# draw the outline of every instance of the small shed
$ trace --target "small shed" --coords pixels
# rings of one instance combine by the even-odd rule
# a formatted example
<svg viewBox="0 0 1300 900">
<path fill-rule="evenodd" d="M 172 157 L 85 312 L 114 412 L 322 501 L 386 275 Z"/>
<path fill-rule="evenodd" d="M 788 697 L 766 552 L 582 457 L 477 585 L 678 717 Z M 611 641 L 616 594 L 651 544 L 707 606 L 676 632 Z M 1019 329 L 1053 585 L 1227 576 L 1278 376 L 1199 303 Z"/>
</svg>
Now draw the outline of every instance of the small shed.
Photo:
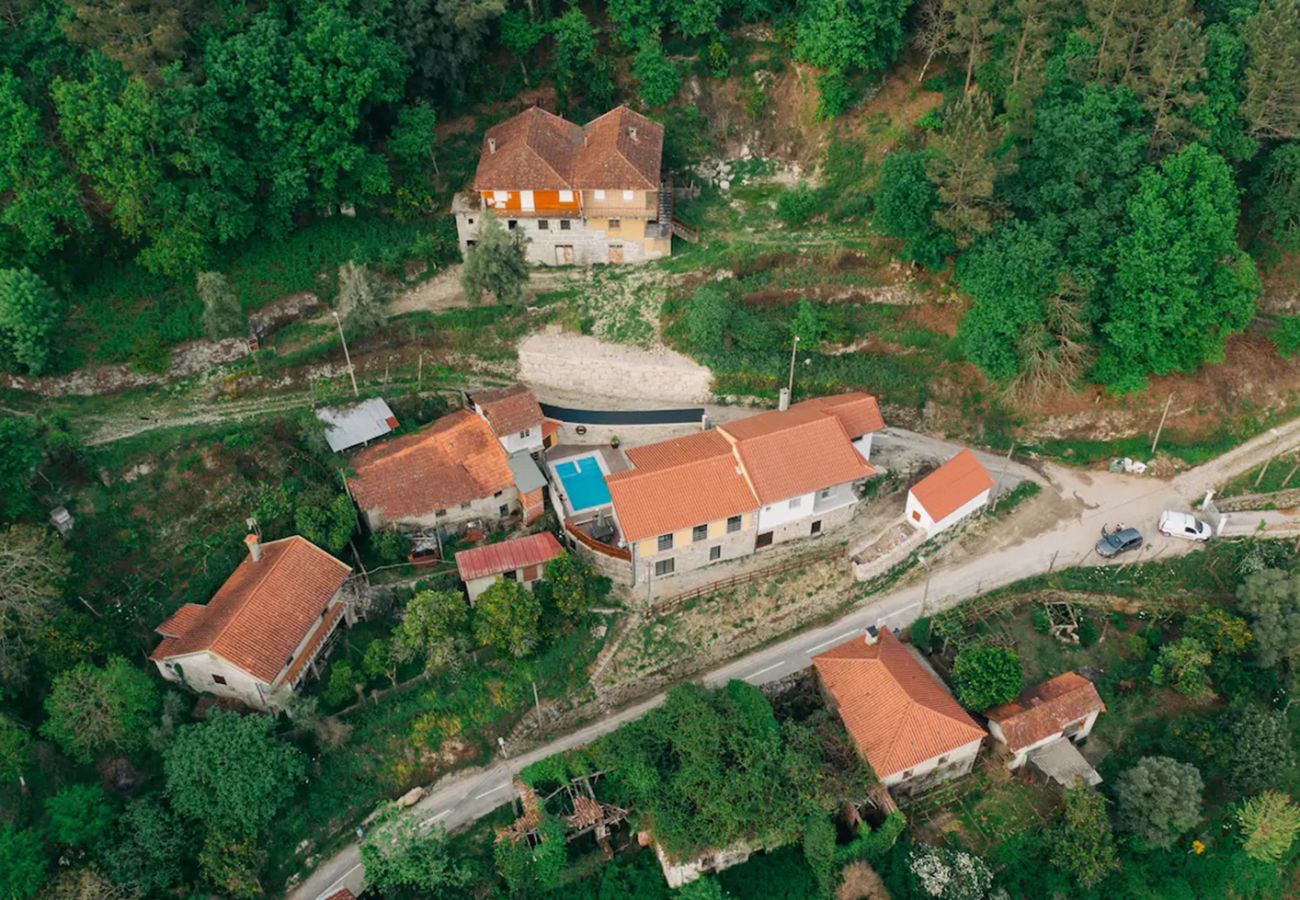
<svg viewBox="0 0 1300 900">
<path fill-rule="evenodd" d="M 987 710 L 985 714 L 993 738 L 1005 748 L 1009 757 L 1008 768 L 1017 769 L 1032 759 L 1035 752 L 1063 739 L 1079 743 L 1088 736 L 1105 706 L 1092 682 L 1075 672 L 1067 672 L 1024 691 L 1017 700 Z M 1064 755 L 1058 750 L 1054 759 L 1064 759 Z"/>
<path fill-rule="evenodd" d="M 909 489 L 905 510 L 906 521 L 930 535 L 934 535 L 950 527 L 981 508 L 988 502 L 994 482 L 987 471 L 969 449 L 964 449 Z"/>
<path fill-rule="evenodd" d="M 390 433 L 398 426 L 398 421 L 385 401 L 379 398 L 371 398 L 349 406 L 317 409 L 315 415 L 325 426 L 325 438 L 332 451 L 339 452 L 361 445 Z"/>
<path fill-rule="evenodd" d="M 548 485 L 545 477 L 528 451 L 518 451 L 507 457 L 507 463 L 511 471 L 519 495 L 524 524 L 530 524 L 540 518 L 544 513 L 544 488 Z"/>
<path fill-rule="evenodd" d="M 475 603 L 478 596 L 500 577 L 517 581 L 530 590 L 535 582 L 542 577 L 545 564 L 561 552 L 562 547 L 550 531 L 531 535 L 458 552 L 455 558 L 460 578 L 464 581 L 471 604 Z"/>
</svg>

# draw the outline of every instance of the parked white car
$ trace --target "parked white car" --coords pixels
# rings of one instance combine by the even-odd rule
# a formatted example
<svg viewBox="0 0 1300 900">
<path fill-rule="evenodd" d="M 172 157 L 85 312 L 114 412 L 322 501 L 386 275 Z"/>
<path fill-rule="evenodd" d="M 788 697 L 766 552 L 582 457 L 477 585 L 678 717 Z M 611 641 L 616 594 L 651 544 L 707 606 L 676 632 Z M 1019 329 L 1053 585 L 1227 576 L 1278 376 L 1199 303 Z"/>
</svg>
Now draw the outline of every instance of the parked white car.
<svg viewBox="0 0 1300 900">
<path fill-rule="evenodd" d="M 1165 510 L 1161 515 L 1159 520 L 1158 529 L 1163 535 L 1194 541 L 1207 541 L 1213 536 L 1213 529 L 1205 522 L 1188 513 L 1169 510 Z"/>
</svg>

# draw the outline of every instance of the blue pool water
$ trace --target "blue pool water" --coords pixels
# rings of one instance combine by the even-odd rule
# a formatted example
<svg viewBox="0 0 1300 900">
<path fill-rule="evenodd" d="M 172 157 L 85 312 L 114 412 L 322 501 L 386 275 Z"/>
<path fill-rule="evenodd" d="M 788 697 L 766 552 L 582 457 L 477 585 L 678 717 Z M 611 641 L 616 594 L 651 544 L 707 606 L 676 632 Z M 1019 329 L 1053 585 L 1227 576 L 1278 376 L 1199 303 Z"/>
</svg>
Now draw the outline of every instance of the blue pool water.
<svg viewBox="0 0 1300 900">
<path fill-rule="evenodd" d="M 562 483 L 572 509 L 576 512 L 611 503 L 611 498 L 602 473 L 595 458 L 589 456 L 558 463 L 555 468 Z"/>
</svg>

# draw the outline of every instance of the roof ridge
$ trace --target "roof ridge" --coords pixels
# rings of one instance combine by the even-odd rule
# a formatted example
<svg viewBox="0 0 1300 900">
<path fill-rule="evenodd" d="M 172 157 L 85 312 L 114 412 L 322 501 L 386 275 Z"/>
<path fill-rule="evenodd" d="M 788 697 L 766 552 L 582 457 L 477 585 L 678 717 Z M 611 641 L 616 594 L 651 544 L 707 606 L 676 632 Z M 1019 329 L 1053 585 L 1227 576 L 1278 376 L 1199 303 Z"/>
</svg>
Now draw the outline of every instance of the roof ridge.
<svg viewBox="0 0 1300 900">
<path fill-rule="evenodd" d="M 233 614 L 207 643 L 206 650 L 211 650 L 244 612 L 270 575 L 277 569 L 287 556 L 287 552 L 282 554 L 270 565 L 265 567 L 265 570 L 245 594 L 246 601 L 237 608 Z M 250 561 L 251 556 L 240 562 L 241 566 Z M 229 580 L 218 590 L 224 589 Z M 286 538 L 277 540 L 273 543 L 278 543 Z M 261 560 L 252 562 L 255 566 Z M 296 534 L 289 537 L 301 537 Z M 304 537 L 303 541 L 310 544 Z"/>
<path fill-rule="evenodd" d="M 525 135 L 525 146 L 548 168 L 558 181 L 571 187 L 570 180 L 561 175 L 550 162 L 545 155 L 537 151 L 534 147 L 531 139 L 535 128 L 539 116 L 531 115 L 528 121 L 528 128 Z M 542 112 L 547 115 L 554 115 L 541 108 L 539 104 L 534 103 L 530 110 Z M 556 114 L 555 118 L 559 119 L 566 124 L 574 124 Z"/>
</svg>

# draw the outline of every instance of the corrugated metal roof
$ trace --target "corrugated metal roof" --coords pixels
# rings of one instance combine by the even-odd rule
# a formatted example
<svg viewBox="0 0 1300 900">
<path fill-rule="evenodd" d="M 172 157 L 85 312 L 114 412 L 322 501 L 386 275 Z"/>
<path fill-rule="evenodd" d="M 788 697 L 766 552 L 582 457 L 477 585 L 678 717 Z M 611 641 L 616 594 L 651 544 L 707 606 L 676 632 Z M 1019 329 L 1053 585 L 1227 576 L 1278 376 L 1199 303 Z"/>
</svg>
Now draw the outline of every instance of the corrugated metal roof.
<svg viewBox="0 0 1300 900">
<path fill-rule="evenodd" d="M 549 531 L 457 552 L 455 559 L 461 579 L 466 581 L 500 574 L 529 566 L 544 564 L 556 556 L 562 549 L 555 537 Z"/>
<path fill-rule="evenodd" d="M 510 455 L 507 459 L 507 463 L 513 475 L 516 487 L 521 493 L 527 493 L 545 487 L 547 482 L 545 477 L 527 451 L 520 451 Z"/>
<path fill-rule="evenodd" d="M 375 439 L 391 432 L 398 425 L 397 420 L 384 400 L 379 398 L 371 398 L 350 406 L 316 409 L 316 417 L 325 424 L 325 437 L 332 451 L 339 452 Z"/>
</svg>

